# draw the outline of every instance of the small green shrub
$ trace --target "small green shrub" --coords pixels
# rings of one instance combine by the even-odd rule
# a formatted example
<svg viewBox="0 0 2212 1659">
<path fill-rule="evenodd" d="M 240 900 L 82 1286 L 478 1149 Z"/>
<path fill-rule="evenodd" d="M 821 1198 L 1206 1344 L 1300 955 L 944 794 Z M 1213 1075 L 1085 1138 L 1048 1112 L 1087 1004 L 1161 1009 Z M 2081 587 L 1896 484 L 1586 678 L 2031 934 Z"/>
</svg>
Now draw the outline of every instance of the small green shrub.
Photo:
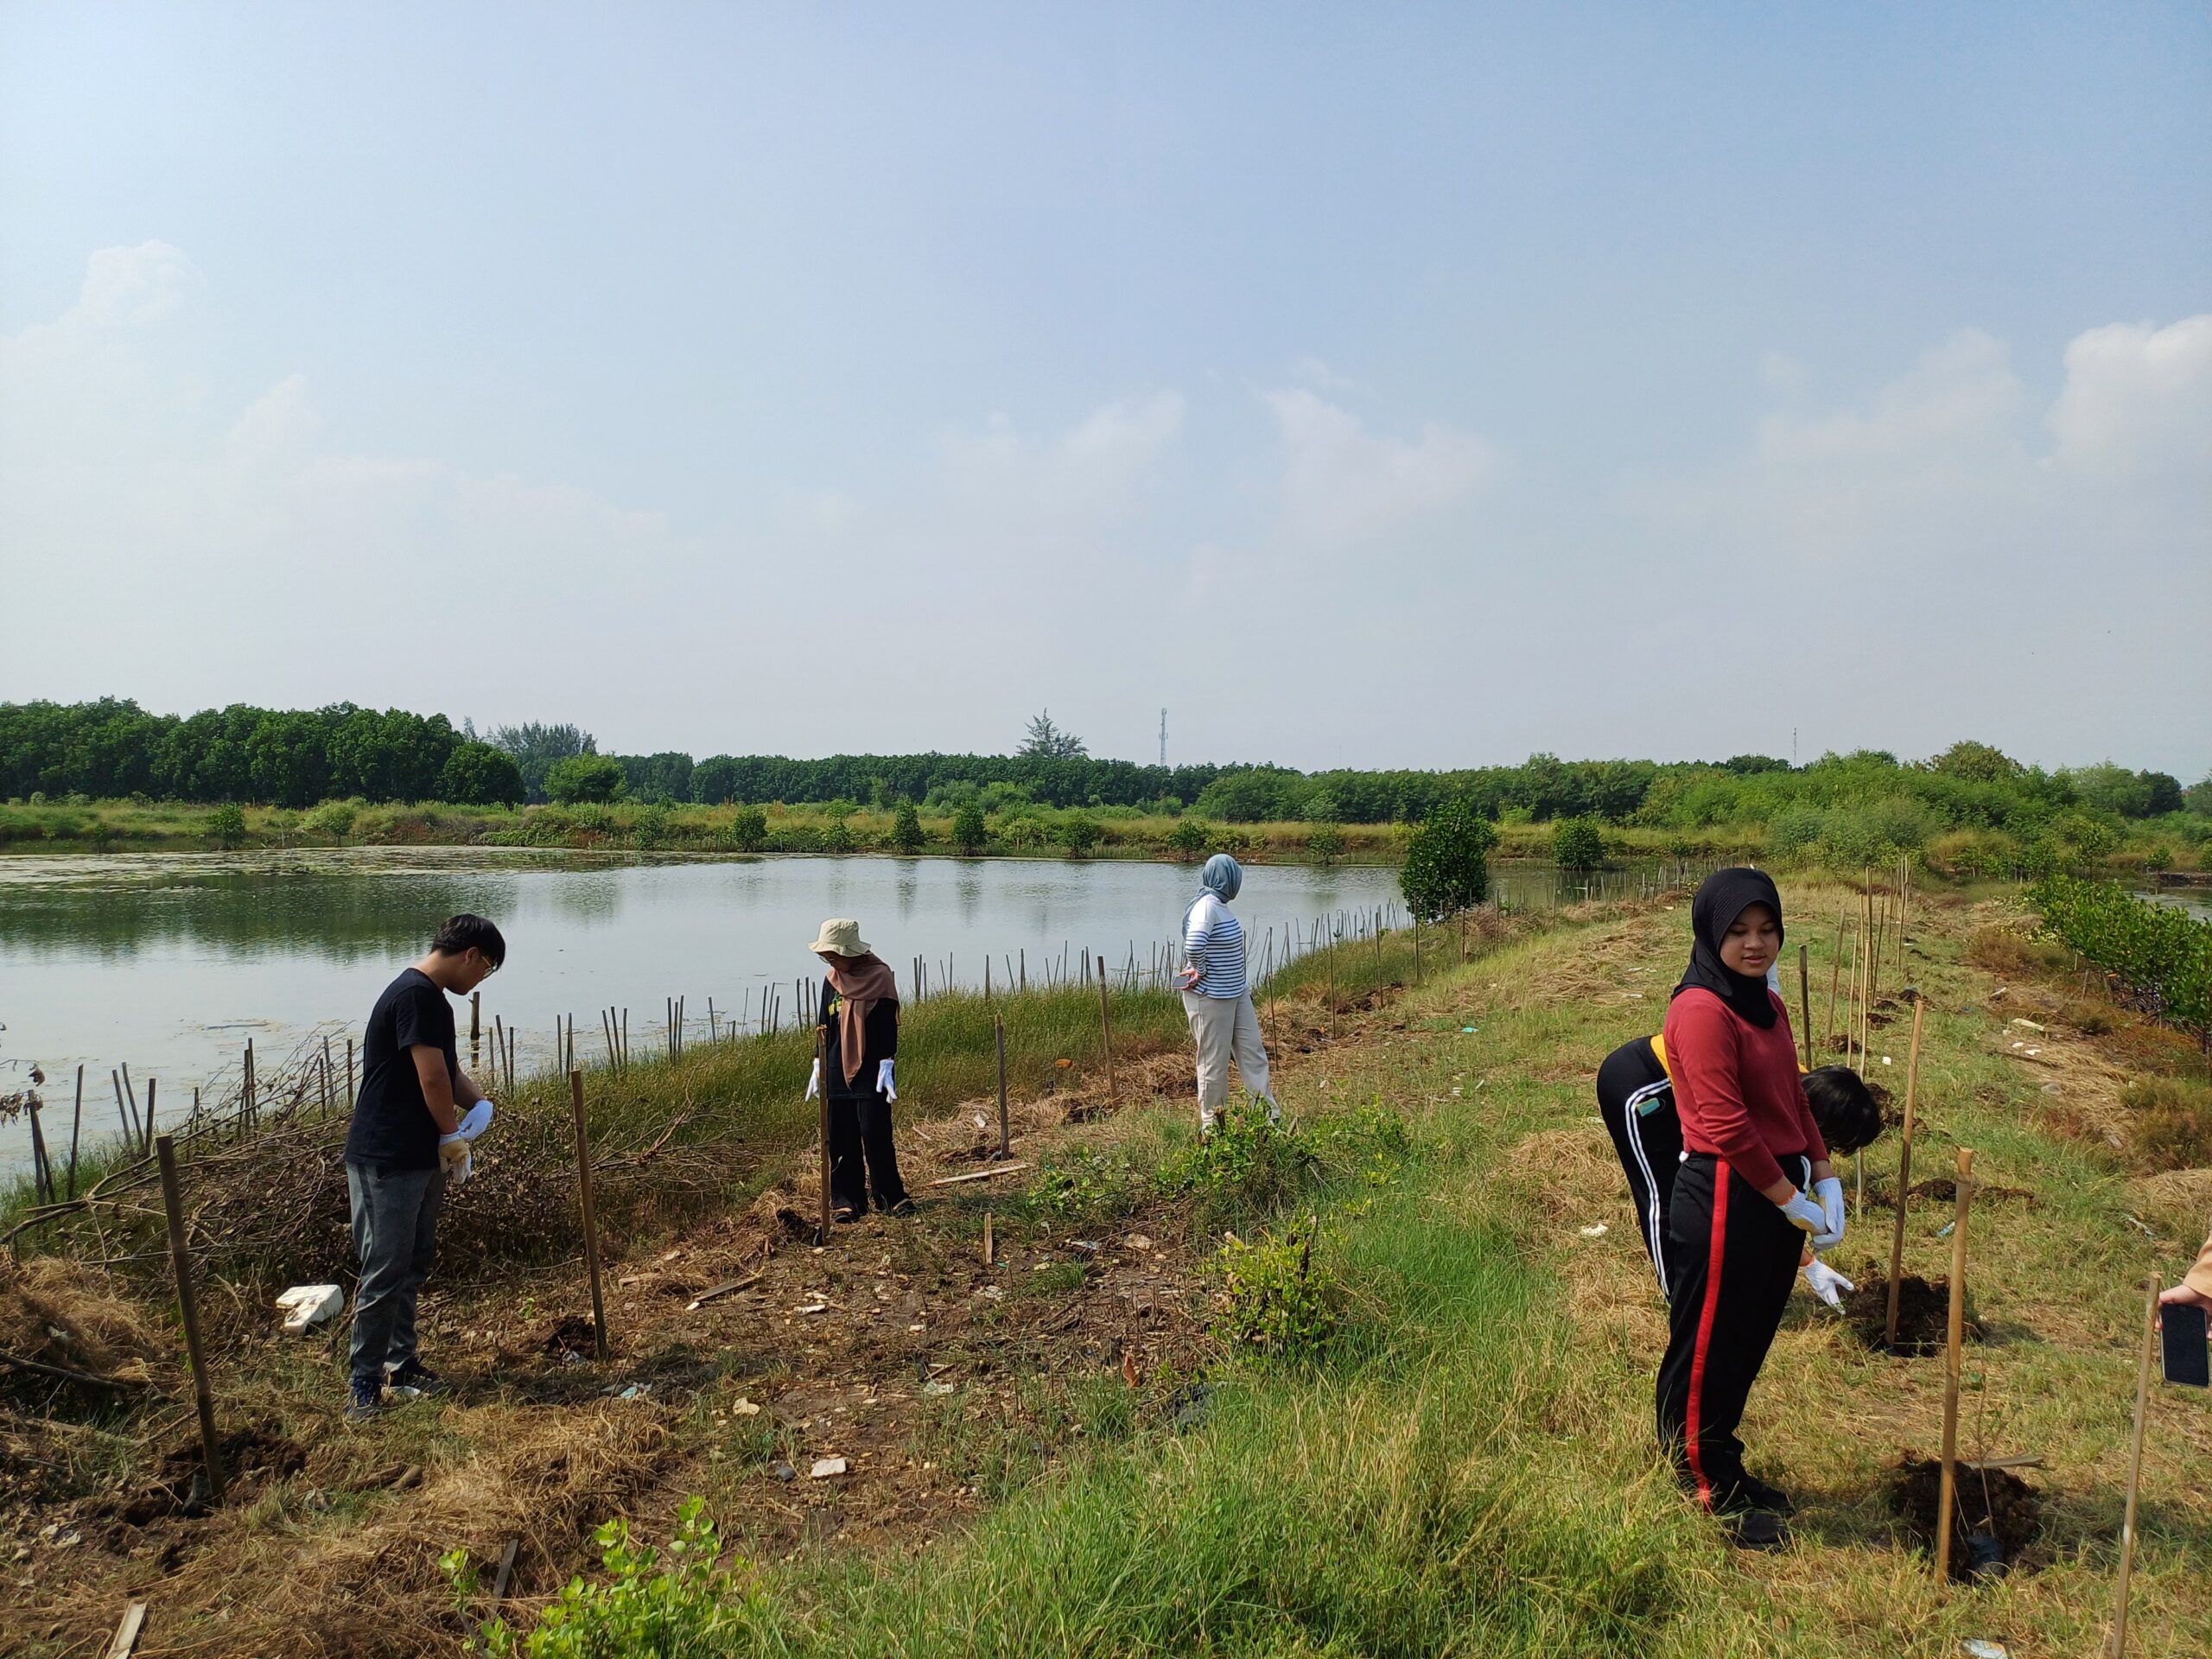
<svg viewBox="0 0 2212 1659">
<path fill-rule="evenodd" d="M 1192 1195 L 1207 1230 L 1273 1213 L 1301 1192 L 1313 1179 L 1318 1162 L 1314 1151 L 1294 1129 L 1270 1120 L 1263 1102 L 1228 1107 L 1220 1114 L 1214 1131 L 1170 1154 L 1161 1164 L 1154 1179 L 1164 1192 Z"/>
<path fill-rule="evenodd" d="M 485 1623 L 467 1647 L 502 1659 L 518 1655 L 527 1659 L 713 1659 L 729 1651 L 732 1642 L 758 1630 L 768 1603 L 757 1590 L 738 1588 L 729 1570 L 718 1566 L 722 1547 L 715 1523 L 703 1516 L 703 1500 L 695 1495 L 683 1501 L 664 1567 L 655 1549 L 632 1544 L 626 1520 L 609 1520 L 594 1534 L 611 1582 L 588 1585 L 582 1576 L 572 1578 L 529 1633 L 520 1638 L 503 1618 Z M 441 1557 L 457 1599 L 465 1603 L 474 1593 L 476 1575 L 461 1551 Z"/>
<path fill-rule="evenodd" d="M 214 808 L 209 814 L 205 823 L 206 836 L 215 846 L 223 850 L 232 850 L 243 846 L 247 837 L 247 829 L 242 809 L 236 803 L 226 803 Z"/>
<path fill-rule="evenodd" d="M 902 854 L 911 855 L 918 854 L 925 844 L 925 837 L 916 807 L 911 800 L 900 800 L 895 810 L 892 835 L 893 844 Z"/>
<path fill-rule="evenodd" d="M 327 836 L 341 842 L 353 830 L 359 817 L 359 803 L 348 800 L 326 800 L 305 815 L 301 821 L 301 827 L 309 833 Z"/>
<path fill-rule="evenodd" d="M 1586 817 L 1575 817 L 1558 821 L 1553 831 L 1552 848 L 1554 861 L 1563 869 L 1584 873 L 1598 869 L 1605 863 L 1606 854 L 1605 836 L 1597 821 Z"/>
<path fill-rule="evenodd" d="M 740 850 L 756 854 L 766 847 L 768 836 L 766 813 L 760 806 L 747 806 L 738 809 L 733 815 L 728 833 L 733 844 Z"/>
<path fill-rule="evenodd" d="M 1179 821 L 1166 836 L 1166 843 L 1181 861 L 1193 861 L 1206 850 L 1211 840 L 1211 829 L 1206 823 L 1195 817 L 1185 817 Z"/>
<path fill-rule="evenodd" d="M 1071 856 L 1079 858 L 1089 855 L 1103 837 L 1103 830 L 1098 820 L 1086 813 L 1072 812 L 1064 817 L 1057 829 L 1056 837 Z"/>
<path fill-rule="evenodd" d="M 1495 830 L 1465 798 L 1454 798 L 1437 806 L 1413 831 L 1400 886 L 1410 910 L 1416 915 L 1431 921 L 1481 904 L 1488 894 L 1487 855 L 1496 842 Z"/>
<path fill-rule="evenodd" d="M 958 852 L 964 856 L 978 855 L 986 845 L 988 832 L 986 816 L 979 800 L 972 797 L 962 804 L 954 815 L 950 836 Z"/>
<path fill-rule="evenodd" d="M 1344 838 L 1340 831 L 1332 825 L 1325 825 L 1309 835 L 1307 841 L 1307 850 L 1322 864 L 1332 863 L 1343 854 L 1345 845 Z"/>
<path fill-rule="evenodd" d="M 1080 1144 L 1046 1159 L 1029 1195 L 1032 1210 L 1042 1218 L 1078 1227 L 1106 1220 L 1128 1211 L 1133 1195 L 1128 1163 Z"/>
<path fill-rule="evenodd" d="M 1230 1234 L 1211 1266 L 1218 1281 L 1212 1328 L 1217 1338 L 1238 1350 L 1274 1360 L 1296 1360 L 1310 1357 L 1324 1348 L 1338 1329 L 1339 1288 L 1333 1275 L 1313 1262 L 1313 1219 L 1280 1237 L 1248 1243 Z"/>
</svg>

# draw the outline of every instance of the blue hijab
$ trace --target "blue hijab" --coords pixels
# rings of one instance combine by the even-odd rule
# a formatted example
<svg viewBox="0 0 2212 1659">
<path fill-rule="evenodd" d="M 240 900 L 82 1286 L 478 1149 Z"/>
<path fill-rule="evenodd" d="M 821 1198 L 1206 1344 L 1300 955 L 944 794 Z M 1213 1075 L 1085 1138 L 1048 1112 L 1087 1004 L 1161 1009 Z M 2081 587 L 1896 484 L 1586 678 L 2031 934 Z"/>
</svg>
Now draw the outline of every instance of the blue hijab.
<svg viewBox="0 0 2212 1659">
<path fill-rule="evenodd" d="M 1227 905 L 1241 891 L 1242 870 L 1236 861 L 1227 854 L 1217 854 L 1209 858 L 1200 872 L 1201 893 L 1187 906 L 1183 914 L 1182 929 L 1187 935 L 1191 912 L 1209 893 Z"/>
</svg>

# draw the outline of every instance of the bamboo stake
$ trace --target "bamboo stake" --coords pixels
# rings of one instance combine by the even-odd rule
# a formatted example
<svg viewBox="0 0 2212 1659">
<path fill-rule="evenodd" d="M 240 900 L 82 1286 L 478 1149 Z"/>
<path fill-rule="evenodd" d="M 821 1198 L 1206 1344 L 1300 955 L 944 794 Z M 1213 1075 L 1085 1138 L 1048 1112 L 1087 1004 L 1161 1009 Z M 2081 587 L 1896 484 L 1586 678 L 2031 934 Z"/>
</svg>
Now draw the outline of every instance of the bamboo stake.
<svg viewBox="0 0 2212 1659">
<path fill-rule="evenodd" d="M 47 1152 L 41 1122 L 39 1100 L 34 1093 L 29 1100 L 29 1116 L 34 1167 L 34 1189 L 38 1202 L 52 1203 L 58 1198 Z"/>
<path fill-rule="evenodd" d="M 355 1082 L 355 1040 L 349 1035 L 346 1044 L 347 1105 L 350 1113 L 356 1104 Z"/>
<path fill-rule="evenodd" d="M 472 1072 L 480 1063 L 481 1026 L 480 1021 L 480 991 L 471 991 L 470 995 L 470 1033 L 471 1067 Z"/>
<path fill-rule="evenodd" d="M 832 1202 L 830 1085 L 826 1058 L 827 1026 L 818 1024 L 816 1028 L 815 1060 L 821 1084 L 818 1090 L 819 1109 L 819 1200 L 818 1243 L 825 1247 L 830 1240 L 832 1225 Z"/>
<path fill-rule="evenodd" d="M 1962 1147 L 1957 1150 L 1955 1217 L 1954 1227 L 1946 1351 L 1944 1408 L 1937 1529 L 1936 1575 L 1939 1585 L 1948 1583 L 1955 1493 L 1956 1438 L 1967 1236 L 1974 1148 Z"/>
<path fill-rule="evenodd" d="M 995 1258 L 993 1219 L 990 1212 L 985 1211 L 983 1224 L 982 1244 L 982 1263 L 987 1268 L 995 1265 Z"/>
<path fill-rule="evenodd" d="M 1845 910 L 1840 906 L 1836 947 L 1831 969 L 1831 983 L 1823 1046 L 1834 1030 L 1845 933 Z"/>
<path fill-rule="evenodd" d="M 255 1116 L 257 1106 L 257 1074 L 253 1040 L 249 1037 L 245 1047 L 242 1094 L 242 1113 L 250 1124 Z"/>
<path fill-rule="evenodd" d="M 1109 1104 L 1118 1105 L 1118 1087 L 1112 1047 L 1108 985 L 1102 959 L 1098 983 L 1102 1029 L 1102 1043 L 1109 1083 Z"/>
<path fill-rule="evenodd" d="M 1809 1017 L 1808 963 L 1808 945 L 1801 942 L 1800 953 L 1801 1033 L 1801 1046 L 1805 1070 L 1812 1070 L 1812 1036 Z"/>
<path fill-rule="evenodd" d="M 585 1254 L 590 1284 L 594 1331 L 594 1357 L 602 1363 L 608 1357 L 608 1350 L 585 1103 L 584 1082 L 582 1071 L 571 1066 L 569 1071 Z"/>
<path fill-rule="evenodd" d="M 127 1105 L 118 1074 L 111 1067 L 111 1085 L 115 1092 L 119 1118 L 126 1141 L 135 1144 L 138 1139 L 136 1122 Z"/>
<path fill-rule="evenodd" d="M 75 1195 L 76 1178 L 82 1113 L 84 1067 L 80 1062 L 76 1071 L 67 1184 L 67 1198 L 73 1202 Z"/>
<path fill-rule="evenodd" d="M 144 1140 L 142 1143 L 142 1151 L 150 1151 L 153 1139 L 157 1079 L 149 1077 L 143 1116 Z"/>
<path fill-rule="evenodd" d="M 156 1142 L 171 1262 L 191 1371 L 211 1503 L 220 1503 L 225 1494 L 225 1478 L 214 1415 L 212 1388 L 201 1339 L 176 1162 L 171 1137 L 163 1135 Z"/>
<path fill-rule="evenodd" d="M 1910 1176 L 1912 1140 L 1915 1125 L 1917 1071 L 1925 999 L 1916 998 L 1908 1069 L 1906 1096 L 1901 1130 L 1893 1230 L 1887 1286 L 1884 1347 L 1893 1351 L 1896 1344 L 1902 1259 Z"/>
<path fill-rule="evenodd" d="M 2146 1276 L 2145 1314 L 2133 1420 L 2112 1638 L 2108 1650 L 2111 1659 L 2121 1659 L 2125 1653 L 2137 1510 L 2155 1334 L 2157 1329 L 2159 1284 L 2157 1274 Z"/>
<path fill-rule="evenodd" d="M 996 1055 L 1000 1140 L 1000 1157 L 1003 1159 L 1010 1155 L 1005 1034 L 1002 1016 L 994 1015 L 994 1023 Z"/>
</svg>

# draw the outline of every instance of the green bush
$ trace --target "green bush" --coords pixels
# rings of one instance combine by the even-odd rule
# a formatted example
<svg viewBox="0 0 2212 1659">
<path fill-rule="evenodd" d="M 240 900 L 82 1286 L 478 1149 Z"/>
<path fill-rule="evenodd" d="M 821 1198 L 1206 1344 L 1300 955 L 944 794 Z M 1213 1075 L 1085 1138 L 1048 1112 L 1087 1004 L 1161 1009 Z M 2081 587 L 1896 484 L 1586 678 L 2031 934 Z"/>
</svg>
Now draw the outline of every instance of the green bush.
<svg viewBox="0 0 2212 1659">
<path fill-rule="evenodd" d="M 226 803 L 212 810 L 205 822 L 205 831 L 208 839 L 219 849 L 230 851 L 244 845 L 248 835 L 243 810 L 236 803 Z"/>
<path fill-rule="evenodd" d="M 767 843 L 768 836 L 766 815 L 764 810 L 756 805 L 739 808 L 732 816 L 729 831 L 730 840 L 738 849 L 756 854 L 764 849 Z"/>
<path fill-rule="evenodd" d="M 544 790 L 551 800 L 563 804 L 609 802 L 621 798 L 626 790 L 626 777 L 620 762 L 612 757 L 581 753 L 554 761 L 546 773 Z"/>
<path fill-rule="evenodd" d="M 1103 830 L 1097 820 L 1086 813 L 1072 812 L 1066 815 L 1057 827 L 1055 836 L 1072 857 L 1088 856 L 1102 839 Z"/>
<path fill-rule="evenodd" d="M 901 800 L 896 808 L 892 832 L 892 843 L 900 853 L 909 855 L 919 853 L 926 839 L 915 805 L 909 800 Z"/>
<path fill-rule="evenodd" d="M 1211 1266 L 1218 1282 L 1212 1328 L 1216 1336 L 1238 1351 L 1276 1360 L 1296 1360 L 1312 1357 L 1325 1346 L 1338 1327 L 1338 1288 L 1333 1276 L 1312 1262 L 1315 1221 L 1311 1218 L 1279 1238 L 1248 1243 L 1230 1234 Z"/>
<path fill-rule="evenodd" d="M 1552 848 L 1554 861 L 1563 869 L 1579 872 L 1594 871 L 1605 864 L 1606 851 L 1604 833 L 1597 822 L 1585 817 L 1558 821 L 1552 834 Z"/>
<path fill-rule="evenodd" d="M 525 1659 L 716 1659 L 730 1651 L 730 1643 L 756 1631 L 768 1605 L 758 1591 L 741 1589 L 718 1563 L 722 1547 L 714 1522 L 703 1517 L 703 1500 L 695 1495 L 683 1501 L 664 1567 L 654 1549 L 632 1544 L 627 1522 L 619 1518 L 602 1524 L 594 1534 L 610 1582 L 592 1585 L 580 1576 L 572 1578 L 529 1633 L 519 1639 L 502 1617 L 484 1624 L 467 1646 L 500 1659 L 519 1655 Z M 476 1576 L 464 1553 L 454 1550 L 439 1559 L 463 1605 L 476 1591 Z"/>
<path fill-rule="evenodd" d="M 1271 1215 L 1305 1189 L 1315 1174 L 1318 1161 L 1314 1151 L 1295 1130 L 1270 1118 L 1264 1103 L 1252 1102 L 1231 1106 L 1220 1114 L 1213 1132 L 1186 1145 L 1163 1160 L 1154 1179 L 1163 1192 L 1192 1197 L 1203 1226 L 1208 1230 Z"/>
<path fill-rule="evenodd" d="M 1487 854 L 1495 843 L 1495 830 L 1462 798 L 1440 804 L 1413 831 L 1401 878 L 1401 888 L 1411 912 L 1425 919 L 1435 920 L 1482 903 L 1488 894 Z"/>
<path fill-rule="evenodd" d="M 951 829 L 951 836 L 957 849 L 963 856 L 974 856 L 981 853 L 986 845 L 988 836 L 987 820 L 980 801 L 971 797 L 959 806 L 954 816 Z"/>
<path fill-rule="evenodd" d="M 353 830 L 358 820 L 360 804 L 351 800 L 327 800 L 307 813 L 301 821 L 301 827 L 308 832 L 342 842 Z"/>
<path fill-rule="evenodd" d="M 2027 898 L 2042 912 L 2044 928 L 2107 974 L 2126 997 L 2150 1013 L 2195 1033 L 2212 1047 L 2212 924 L 2196 920 L 2179 908 L 2139 898 L 2117 883 L 2088 881 L 2054 874 L 2030 889 Z"/>
<path fill-rule="evenodd" d="M 1166 837 L 1166 843 L 1182 861 L 1193 861 L 1206 850 L 1211 842 L 1211 831 L 1208 823 L 1194 817 L 1186 817 L 1178 821 Z"/>
<path fill-rule="evenodd" d="M 1127 1211 L 1132 1200 L 1131 1173 L 1128 1160 L 1102 1153 L 1079 1143 L 1065 1152 L 1056 1154 L 1045 1160 L 1029 1195 L 1030 1206 L 1039 1217 L 1066 1225 L 1080 1227 L 1104 1222 Z"/>
<path fill-rule="evenodd" d="M 1344 836 L 1334 825 L 1325 825 L 1312 833 L 1307 839 L 1307 849 L 1316 860 L 1325 865 L 1332 862 L 1343 854 L 1345 845 Z"/>
<path fill-rule="evenodd" d="M 466 741 L 456 746 L 441 770 L 436 791 L 441 799 L 457 804 L 516 805 L 525 798 L 525 789 L 522 774 L 514 759 L 501 750 L 481 741 Z"/>
</svg>

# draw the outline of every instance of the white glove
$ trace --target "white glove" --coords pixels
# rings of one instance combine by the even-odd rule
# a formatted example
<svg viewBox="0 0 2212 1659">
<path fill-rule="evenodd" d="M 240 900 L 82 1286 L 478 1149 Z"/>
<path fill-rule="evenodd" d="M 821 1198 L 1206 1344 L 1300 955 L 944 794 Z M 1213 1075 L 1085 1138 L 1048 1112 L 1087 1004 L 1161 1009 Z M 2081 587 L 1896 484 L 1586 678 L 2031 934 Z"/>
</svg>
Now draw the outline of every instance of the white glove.
<svg viewBox="0 0 2212 1659">
<path fill-rule="evenodd" d="M 465 1184 L 472 1173 L 473 1158 L 468 1141 L 459 1132 L 441 1136 L 438 1144 L 438 1155 L 449 1187 L 456 1187 Z"/>
<path fill-rule="evenodd" d="M 1816 1181 L 1814 1191 L 1822 1212 L 1824 1225 L 1815 1231 L 1812 1245 L 1815 1250 L 1830 1249 L 1841 1242 L 1845 1231 L 1846 1207 L 1843 1187 L 1840 1179 L 1831 1176 Z"/>
<path fill-rule="evenodd" d="M 1825 1224 L 1825 1217 L 1820 1206 L 1802 1192 L 1793 1189 L 1791 1196 L 1780 1206 L 1784 1215 L 1799 1229 L 1809 1234 L 1818 1234 Z"/>
<path fill-rule="evenodd" d="M 895 1089 L 893 1069 L 894 1062 L 887 1058 L 880 1062 L 876 1084 L 877 1090 L 889 1100 L 894 1101 L 898 1098 Z"/>
<path fill-rule="evenodd" d="M 821 1084 L 821 1062 L 818 1057 L 813 1064 L 804 1096 L 808 1100 L 812 1100 L 819 1094 Z"/>
<path fill-rule="evenodd" d="M 464 1141 L 472 1141 L 481 1135 L 492 1122 L 494 1111 L 493 1103 L 488 1098 L 481 1098 L 459 1121 L 456 1134 Z"/>
<path fill-rule="evenodd" d="M 1840 1293 L 1855 1291 L 1856 1284 L 1816 1258 L 1803 1268 L 1804 1277 L 1815 1296 L 1831 1307 L 1840 1307 Z"/>
</svg>

